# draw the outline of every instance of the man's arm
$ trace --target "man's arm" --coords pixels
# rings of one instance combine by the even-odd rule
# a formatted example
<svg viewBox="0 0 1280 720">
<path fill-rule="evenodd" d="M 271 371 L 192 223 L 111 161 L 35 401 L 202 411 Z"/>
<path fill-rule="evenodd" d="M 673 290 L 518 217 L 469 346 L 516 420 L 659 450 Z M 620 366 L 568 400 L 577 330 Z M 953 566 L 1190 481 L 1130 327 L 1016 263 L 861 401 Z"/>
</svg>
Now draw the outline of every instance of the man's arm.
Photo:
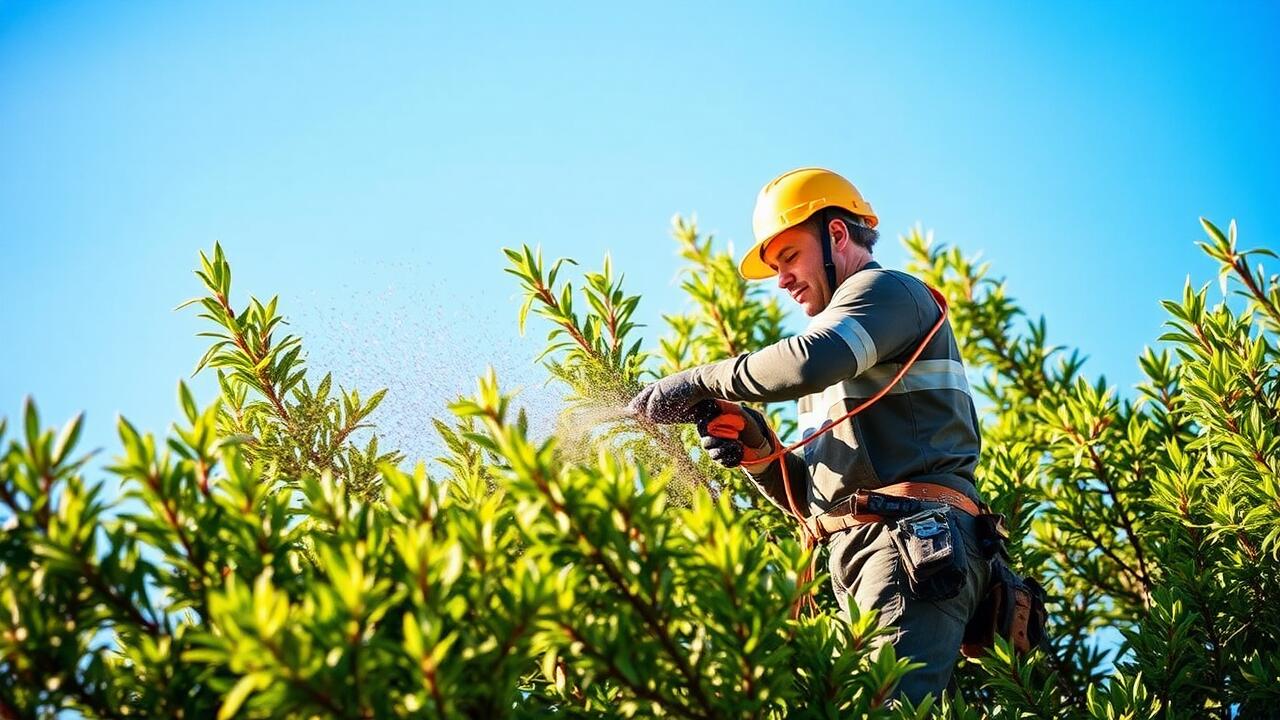
<svg viewBox="0 0 1280 720">
<path fill-rule="evenodd" d="M 776 461 L 768 463 L 742 466 L 758 490 L 776 506 L 786 513 L 791 513 L 779 463 Z M 809 512 L 809 503 L 807 489 L 810 483 L 809 471 L 799 451 L 792 451 L 781 458 L 787 465 L 788 475 L 795 492 L 795 500 L 798 508 L 802 514 L 807 516 Z"/>
<path fill-rule="evenodd" d="M 857 273 L 840 286 L 828 308 L 814 318 L 806 331 L 754 352 L 694 368 L 691 379 L 706 395 L 733 401 L 772 402 L 791 400 L 820 391 L 837 382 L 855 377 L 885 358 L 895 357 L 912 345 L 937 318 L 938 309 L 933 303 L 921 304 L 921 295 L 927 296 L 927 290 L 918 282 L 878 268 Z"/>
<path fill-rule="evenodd" d="M 854 374 L 857 369 L 856 357 L 845 342 L 832 327 L 805 332 L 780 341 L 761 350 L 694 368 L 693 381 L 710 396 L 733 401 L 772 402 L 792 400 L 820 390 Z"/>
</svg>

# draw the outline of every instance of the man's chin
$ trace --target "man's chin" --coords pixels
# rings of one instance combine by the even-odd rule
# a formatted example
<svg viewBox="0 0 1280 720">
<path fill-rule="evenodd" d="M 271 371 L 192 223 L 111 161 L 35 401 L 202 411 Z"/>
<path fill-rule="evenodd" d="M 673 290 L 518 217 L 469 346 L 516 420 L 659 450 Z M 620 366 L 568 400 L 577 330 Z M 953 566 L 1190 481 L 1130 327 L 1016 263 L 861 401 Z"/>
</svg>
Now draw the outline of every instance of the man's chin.
<svg viewBox="0 0 1280 720">
<path fill-rule="evenodd" d="M 812 317 L 820 313 L 824 308 L 823 306 L 809 298 L 810 293 L 806 291 L 801 294 L 804 299 L 800 300 L 792 298 L 802 309 L 807 317 Z"/>
</svg>

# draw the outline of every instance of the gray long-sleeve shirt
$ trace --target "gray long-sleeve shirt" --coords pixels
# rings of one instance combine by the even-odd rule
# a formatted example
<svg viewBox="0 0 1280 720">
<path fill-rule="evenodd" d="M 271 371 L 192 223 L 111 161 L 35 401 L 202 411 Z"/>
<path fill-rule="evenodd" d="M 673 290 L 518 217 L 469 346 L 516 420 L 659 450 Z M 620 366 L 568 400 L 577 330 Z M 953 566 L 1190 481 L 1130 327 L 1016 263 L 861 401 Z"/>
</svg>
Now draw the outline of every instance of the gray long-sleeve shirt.
<svg viewBox="0 0 1280 720">
<path fill-rule="evenodd" d="M 801 434 L 807 438 L 887 385 L 939 317 L 940 310 L 925 285 L 913 276 L 870 262 L 840 284 L 827 308 L 814 317 L 806 331 L 755 352 L 695 368 L 694 379 L 707 394 L 732 401 L 771 402 L 796 400 Z M 798 505 L 811 514 L 825 512 L 857 489 L 872 489 L 907 480 L 936 483 L 960 491 L 980 502 L 973 478 L 980 451 L 978 419 L 960 355 L 949 323 L 944 323 L 899 384 L 875 404 L 785 458 Z M 785 510 L 788 505 L 777 460 L 752 478 L 765 495 Z"/>
</svg>

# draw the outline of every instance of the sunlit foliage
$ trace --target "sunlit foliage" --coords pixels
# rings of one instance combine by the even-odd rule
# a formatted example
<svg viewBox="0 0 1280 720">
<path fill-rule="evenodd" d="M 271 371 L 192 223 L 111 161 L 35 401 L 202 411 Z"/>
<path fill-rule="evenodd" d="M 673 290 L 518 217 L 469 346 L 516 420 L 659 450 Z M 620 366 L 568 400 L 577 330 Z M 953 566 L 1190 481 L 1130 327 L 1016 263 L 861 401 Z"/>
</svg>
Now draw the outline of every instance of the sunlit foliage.
<svg viewBox="0 0 1280 720">
<path fill-rule="evenodd" d="M 219 397 L 204 408 L 179 384 L 180 423 L 159 439 L 119 420 L 119 448 L 101 478 L 90 478 L 90 457 L 76 452 L 82 419 L 48 430 L 29 400 L 13 433 L 0 421 L 0 718 L 52 717 L 68 711 L 88 717 L 620 717 L 747 718 L 924 717 L 979 718 L 1265 717 L 1280 705 L 1280 347 L 1280 283 L 1249 261 L 1271 252 L 1239 250 L 1234 223 L 1225 233 L 1206 221 L 1204 250 L 1217 264 L 1226 300 L 1189 283 L 1180 300 L 1165 301 L 1169 331 L 1139 359 L 1147 380 L 1134 393 L 1088 376 L 1077 351 L 1049 346 L 1046 321 L 1028 319 L 987 267 L 915 230 L 904 238 L 914 272 L 947 295 L 952 324 L 985 409 L 980 490 L 1012 526 L 1015 565 L 1046 582 L 1051 602 L 1050 645 L 1020 658 L 1000 644 L 983 659 L 960 665 L 954 696 L 916 708 L 893 705 L 890 696 L 910 661 L 870 647 L 877 632 L 872 616 L 842 618 L 827 597 L 816 617 L 789 618 L 808 556 L 786 519 L 742 478 L 702 456 L 688 428 L 640 426 L 620 408 L 651 376 L 757 349 L 783 336 L 783 310 L 734 274 L 732 258 L 684 218 L 673 223 L 689 305 L 665 315 L 666 335 L 647 347 L 633 318 L 638 304 L 607 257 L 600 270 L 569 278 L 570 261 L 545 262 L 536 248 L 508 249 L 507 264 L 525 294 L 518 329 L 531 320 L 550 332 L 542 361 L 569 398 L 564 421 L 552 437 L 537 437 L 492 370 L 435 425 L 447 453 L 425 465 L 351 436 L 374 421 L 381 392 L 364 397 L 306 369 L 298 336 L 281 336 L 277 299 L 233 305 L 230 266 L 220 247 L 199 259 L 204 294 L 191 302 L 212 325 L 212 345 L 196 369 L 217 373 Z M 780 406 L 767 408 L 785 437 L 795 431 Z"/>
</svg>

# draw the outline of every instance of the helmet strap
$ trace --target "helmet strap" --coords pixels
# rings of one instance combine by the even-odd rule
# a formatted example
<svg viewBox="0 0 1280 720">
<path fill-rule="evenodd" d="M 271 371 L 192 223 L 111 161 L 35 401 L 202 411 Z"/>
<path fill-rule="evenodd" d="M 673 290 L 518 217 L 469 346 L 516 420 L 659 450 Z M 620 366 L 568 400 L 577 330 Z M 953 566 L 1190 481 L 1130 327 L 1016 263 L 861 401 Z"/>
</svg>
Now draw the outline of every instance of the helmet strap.
<svg viewBox="0 0 1280 720">
<path fill-rule="evenodd" d="M 833 260 L 832 240 L 830 236 L 828 214 L 827 210 L 823 209 L 819 212 L 820 236 L 820 243 L 822 250 L 824 266 L 829 288 L 829 294 L 828 303 L 833 298 L 837 286 L 836 279 L 836 269 Z"/>
</svg>

